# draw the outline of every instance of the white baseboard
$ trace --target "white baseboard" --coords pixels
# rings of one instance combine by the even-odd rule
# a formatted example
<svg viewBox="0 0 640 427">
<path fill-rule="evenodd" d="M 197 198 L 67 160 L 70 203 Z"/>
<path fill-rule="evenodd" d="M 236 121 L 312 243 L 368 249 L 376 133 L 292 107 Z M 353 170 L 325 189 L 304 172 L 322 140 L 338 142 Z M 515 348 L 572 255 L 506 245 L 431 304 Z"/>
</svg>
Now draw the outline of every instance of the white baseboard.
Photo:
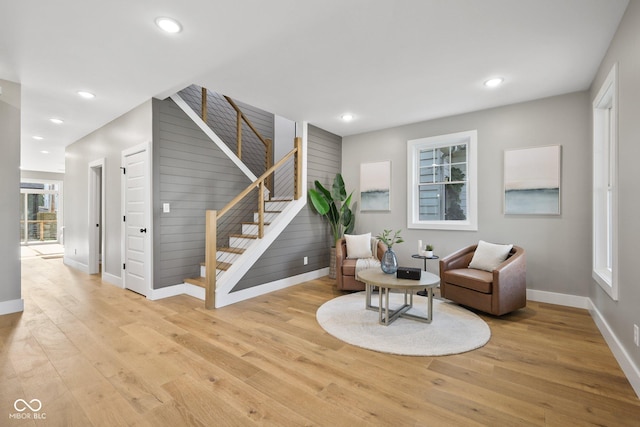
<svg viewBox="0 0 640 427">
<path fill-rule="evenodd" d="M 589 311 L 596 324 L 613 354 L 638 397 L 640 398 L 640 369 L 636 366 L 626 350 L 598 309 L 589 298 Z"/>
<path fill-rule="evenodd" d="M 216 294 L 216 308 L 218 308 L 258 296 L 305 282 L 311 280 L 326 276 L 329 272 L 329 267 L 318 270 L 264 284 L 256 286 L 229 294 L 221 297 Z M 204 301 L 205 299 L 205 289 L 191 284 L 184 283 L 157 289 L 153 289 L 147 297 L 149 300 L 157 300 L 183 294 L 189 295 Z"/>
<path fill-rule="evenodd" d="M 203 301 L 205 300 L 205 289 L 201 287 L 186 283 L 184 284 L 185 290 L 185 294 L 199 299 Z"/>
<path fill-rule="evenodd" d="M 590 304 L 590 299 L 586 297 L 544 291 L 529 289 L 527 289 L 527 300 L 538 302 L 541 302 L 566 306 L 577 308 L 588 309 Z"/>
<path fill-rule="evenodd" d="M 63 263 L 68 266 L 76 269 L 82 272 L 89 274 L 89 269 L 87 264 L 84 264 L 70 258 L 64 255 L 63 259 Z"/>
<path fill-rule="evenodd" d="M 123 289 L 122 278 L 117 276 L 104 272 L 102 275 L 102 279 L 103 281 Z"/>
<path fill-rule="evenodd" d="M 24 311 L 24 299 L 17 299 L 15 300 L 4 301 L 0 302 L 0 315 L 10 314 Z"/>
<path fill-rule="evenodd" d="M 317 270 L 295 276 L 256 286 L 224 295 L 216 295 L 216 308 L 220 308 L 231 304 L 252 298 L 278 290 L 282 289 L 302 283 L 306 281 L 312 280 L 329 275 L 329 267 Z"/>
</svg>

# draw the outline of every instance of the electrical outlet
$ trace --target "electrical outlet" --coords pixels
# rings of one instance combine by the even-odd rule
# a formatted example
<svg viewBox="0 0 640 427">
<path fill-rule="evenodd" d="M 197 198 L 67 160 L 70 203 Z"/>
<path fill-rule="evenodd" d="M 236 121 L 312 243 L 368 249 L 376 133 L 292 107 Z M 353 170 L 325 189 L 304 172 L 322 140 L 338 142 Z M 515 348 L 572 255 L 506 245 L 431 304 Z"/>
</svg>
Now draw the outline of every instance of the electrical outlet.
<svg viewBox="0 0 640 427">
<path fill-rule="evenodd" d="M 640 346 L 640 330 L 638 325 L 636 324 L 634 324 L 634 342 L 636 346 Z"/>
<path fill-rule="evenodd" d="M 308 258 L 306 255 L 303 259 L 303 265 L 307 265 L 308 263 Z"/>
</svg>

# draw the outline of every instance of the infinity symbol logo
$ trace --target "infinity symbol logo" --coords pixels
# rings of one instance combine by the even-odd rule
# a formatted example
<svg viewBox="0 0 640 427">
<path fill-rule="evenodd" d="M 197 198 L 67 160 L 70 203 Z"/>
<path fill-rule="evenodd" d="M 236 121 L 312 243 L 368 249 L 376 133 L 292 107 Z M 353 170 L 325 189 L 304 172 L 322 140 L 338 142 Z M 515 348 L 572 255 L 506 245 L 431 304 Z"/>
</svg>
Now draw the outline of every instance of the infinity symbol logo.
<svg viewBox="0 0 640 427">
<path fill-rule="evenodd" d="M 27 408 L 34 412 L 39 412 L 42 407 L 42 402 L 38 399 L 32 399 L 29 403 L 23 399 L 17 399 L 14 403 L 14 407 L 16 411 L 21 412 L 25 411 Z"/>
</svg>

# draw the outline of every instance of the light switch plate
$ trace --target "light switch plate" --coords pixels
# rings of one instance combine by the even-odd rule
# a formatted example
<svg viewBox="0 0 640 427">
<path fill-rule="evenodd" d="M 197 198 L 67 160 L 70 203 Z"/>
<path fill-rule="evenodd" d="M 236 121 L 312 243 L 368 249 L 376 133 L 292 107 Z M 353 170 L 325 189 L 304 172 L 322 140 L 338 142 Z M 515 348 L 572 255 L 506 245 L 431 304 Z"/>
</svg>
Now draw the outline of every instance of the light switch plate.
<svg viewBox="0 0 640 427">
<path fill-rule="evenodd" d="M 170 211 L 170 203 L 163 203 L 163 213 L 169 213 Z"/>
</svg>

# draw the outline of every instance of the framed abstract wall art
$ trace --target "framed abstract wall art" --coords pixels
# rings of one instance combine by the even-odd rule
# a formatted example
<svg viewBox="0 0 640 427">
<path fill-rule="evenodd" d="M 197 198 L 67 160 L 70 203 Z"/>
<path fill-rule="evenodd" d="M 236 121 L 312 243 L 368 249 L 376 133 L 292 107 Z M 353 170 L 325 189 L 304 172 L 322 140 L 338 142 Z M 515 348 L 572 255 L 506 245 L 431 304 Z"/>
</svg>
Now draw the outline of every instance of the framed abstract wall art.
<svg viewBox="0 0 640 427">
<path fill-rule="evenodd" d="M 504 155 L 504 214 L 545 215 L 560 215 L 561 187 L 561 145 L 556 145 L 510 150 L 505 150 Z"/>
<path fill-rule="evenodd" d="M 384 161 L 373 163 L 362 163 L 360 169 L 360 196 L 361 205 L 360 212 L 371 211 L 390 211 L 390 161 Z"/>
</svg>

